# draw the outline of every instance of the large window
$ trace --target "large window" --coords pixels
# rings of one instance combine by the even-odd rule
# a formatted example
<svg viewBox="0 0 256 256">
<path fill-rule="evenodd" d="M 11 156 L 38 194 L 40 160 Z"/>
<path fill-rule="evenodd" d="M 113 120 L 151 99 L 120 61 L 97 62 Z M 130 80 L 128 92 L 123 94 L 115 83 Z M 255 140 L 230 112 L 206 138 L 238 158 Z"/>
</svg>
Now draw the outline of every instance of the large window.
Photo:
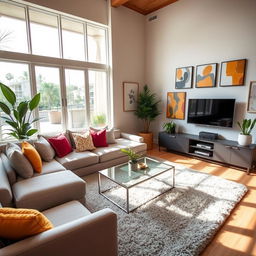
<svg viewBox="0 0 256 256">
<path fill-rule="evenodd" d="M 109 72 L 107 48 L 108 27 L 103 25 L 62 13 L 47 10 L 39 6 L 5 1 L 0 1 L 0 54 L 4 52 L 5 59 L 0 59 L 0 81 L 14 90 L 19 101 L 28 99 L 37 92 L 41 92 L 41 99 L 38 111 L 34 112 L 36 117 L 40 117 L 40 121 L 35 124 L 41 133 L 47 133 L 60 132 L 66 129 L 74 129 L 86 128 L 91 125 L 97 127 L 101 127 L 111 123 L 109 89 Z M 3 134 L 5 126 L 0 126 L 0 140 L 7 139 Z"/>
</svg>

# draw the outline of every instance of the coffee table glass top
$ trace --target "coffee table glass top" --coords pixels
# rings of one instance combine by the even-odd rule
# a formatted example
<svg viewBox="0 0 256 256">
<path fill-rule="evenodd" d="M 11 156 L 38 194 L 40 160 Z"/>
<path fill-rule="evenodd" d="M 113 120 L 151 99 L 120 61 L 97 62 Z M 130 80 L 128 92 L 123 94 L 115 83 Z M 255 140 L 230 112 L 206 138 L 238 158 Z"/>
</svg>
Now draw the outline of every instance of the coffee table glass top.
<svg viewBox="0 0 256 256">
<path fill-rule="evenodd" d="M 119 165 L 100 171 L 98 172 L 111 180 L 112 180 L 122 186 L 128 188 L 151 178 L 165 172 L 170 169 L 171 169 L 175 168 L 172 166 L 159 161 L 158 160 L 147 157 L 143 157 L 138 160 L 138 162 L 142 162 L 146 163 L 148 167 L 146 169 L 134 171 L 131 171 L 127 163 Z"/>
</svg>

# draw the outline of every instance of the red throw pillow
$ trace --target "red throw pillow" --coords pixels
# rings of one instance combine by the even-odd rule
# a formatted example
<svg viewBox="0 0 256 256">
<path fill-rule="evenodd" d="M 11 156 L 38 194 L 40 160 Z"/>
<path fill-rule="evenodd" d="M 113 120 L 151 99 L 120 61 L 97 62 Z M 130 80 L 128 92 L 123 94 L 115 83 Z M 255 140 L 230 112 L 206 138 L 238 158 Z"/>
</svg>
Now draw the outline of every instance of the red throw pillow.
<svg viewBox="0 0 256 256">
<path fill-rule="evenodd" d="M 106 147 L 108 146 L 106 136 L 106 129 L 103 130 L 99 131 L 96 131 L 98 132 L 91 130 L 90 131 L 93 141 L 93 143 L 95 147 Z"/>
<path fill-rule="evenodd" d="M 56 153 L 57 156 L 61 158 L 62 157 L 66 156 L 68 154 L 72 151 L 72 148 L 69 142 L 66 137 L 62 134 L 56 137 L 49 138 L 48 141 L 54 149 Z"/>
</svg>

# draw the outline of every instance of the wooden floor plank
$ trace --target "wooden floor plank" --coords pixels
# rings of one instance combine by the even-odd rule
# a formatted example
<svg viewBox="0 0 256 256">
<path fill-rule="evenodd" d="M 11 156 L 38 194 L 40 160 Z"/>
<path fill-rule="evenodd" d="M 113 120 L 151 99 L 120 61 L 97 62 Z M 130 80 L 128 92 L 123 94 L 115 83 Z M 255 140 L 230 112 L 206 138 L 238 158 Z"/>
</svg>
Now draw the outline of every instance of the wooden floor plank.
<svg viewBox="0 0 256 256">
<path fill-rule="evenodd" d="M 148 151 L 148 155 L 162 158 L 173 162 L 178 163 L 198 171 L 218 176 L 230 180 L 244 184 L 248 187 L 249 191 L 235 208 L 232 213 L 218 232 L 212 241 L 201 255 L 204 256 L 256 256 L 256 175 L 255 173 L 248 175 L 244 171 L 222 166 L 216 164 L 203 161 L 198 159 L 194 159 L 186 156 L 179 155 L 164 151 L 159 151 L 157 146 L 155 144 L 153 150 Z"/>
</svg>

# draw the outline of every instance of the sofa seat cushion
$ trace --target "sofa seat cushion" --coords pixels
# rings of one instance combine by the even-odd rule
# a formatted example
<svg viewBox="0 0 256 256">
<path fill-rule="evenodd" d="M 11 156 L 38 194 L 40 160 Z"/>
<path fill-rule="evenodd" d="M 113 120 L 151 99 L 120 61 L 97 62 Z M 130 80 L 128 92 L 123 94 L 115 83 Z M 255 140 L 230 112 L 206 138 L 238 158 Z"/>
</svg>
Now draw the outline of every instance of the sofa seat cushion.
<svg viewBox="0 0 256 256">
<path fill-rule="evenodd" d="M 80 202 L 74 200 L 47 210 L 42 213 L 50 220 L 54 227 L 56 227 L 62 225 L 71 221 L 76 220 L 83 217 L 91 214 L 88 209 L 83 206 Z"/>
<path fill-rule="evenodd" d="M 122 153 L 120 149 L 122 148 L 126 148 L 125 146 L 117 144 L 111 144 L 107 147 L 104 147 L 95 149 L 93 152 L 97 154 L 99 157 L 99 162 L 104 162 L 108 161 L 125 156 L 124 153 Z"/>
<path fill-rule="evenodd" d="M 67 169 L 57 161 L 54 159 L 49 162 L 41 162 L 43 163 L 42 167 L 42 171 L 39 175 L 39 173 L 35 173 L 34 176 L 34 177 L 36 176 L 52 173 L 61 171 L 65 171 Z"/>
<path fill-rule="evenodd" d="M 118 138 L 120 139 L 116 139 L 117 144 L 121 147 L 121 146 L 126 148 L 130 148 L 137 153 L 138 152 L 142 152 L 147 150 L 147 146 L 146 143 L 138 142 L 129 140 L 122 138 Z"/>
<path fill-rule="evenodd" d="M 92 152 L 87 151 L 83 152 L 77 152 L 73 151 L 64 157 L 60 158 L 57 157 L 56 160 L 66 168 L 66 169 L 73 170 L 83 167 L 89 166 L 90 165 L 95 164 L 99 162 L 99 158 L 98 155 Z"/>
<path fill-rule="evenodd" d="M 13 185 L 13 193 L 15 201 L 16 207 L 21 208 L 27 208 L 36 209 L 40 211 L 53 207 L 72 200 L 78 200 L 82 199 L 85 195 L 85 182 L 80 178 L 70 171 L 61 171 L 59 172 L 51 173 L 46 175 L 42 175 L 28 179 L 23 180 L 18 182 Z"/>
</svg>

